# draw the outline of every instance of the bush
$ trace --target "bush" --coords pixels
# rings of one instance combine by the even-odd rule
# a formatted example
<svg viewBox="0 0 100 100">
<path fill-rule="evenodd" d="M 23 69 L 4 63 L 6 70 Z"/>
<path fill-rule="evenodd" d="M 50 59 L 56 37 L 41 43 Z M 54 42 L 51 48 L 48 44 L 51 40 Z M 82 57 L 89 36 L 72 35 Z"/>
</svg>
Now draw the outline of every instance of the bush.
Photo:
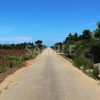
<svg viewBox="0 0 100 100">
<path fill-rule="evenodd" d="M 4 72 L 9 68 L 6 67 L 0 67 L 0 73 Z"/>
<path fill-rule="evenodd" d="M 84 68 L 87 69 L 93 69 L 94 65 L 93 66 L 93 62 L 88 59 L 85 59 L 84 64 Z"/>
<path fill-rule="evenodd" d="M 1 54 L 0 57 L 0 58 L 4 58 Z"/>
<path fill-rule="evenodd" d="M 29 60 L 33 58 L 33 56 L 31 55 L 25 55 L 23 58 L 23 60 Z"/>
<path fill-rule="evenodd" d="M 93 77 L 97 79 L 100 79 L 99 76 L 99 68 L 98 67 L 94 67 L 93 72 Z"/>
<path fill-rule="evenodd" d="M 10 60 L 9 63 L 9 67 L 11 68 L 19 64 L 21 62 L 14 60 Z"/>
<path fill-rule="evenodd" d="M 82 65 L 83 67 L 84 70 L 89 69 L 93 69 L 94 65 L 93 65 L 92 61 L 91 61 L 83 56 L 80 56 L 74 59 L 74 63 L 79 69 Z"/>
<path fill-rule="evenodd" d="M 78 67 L 80 68 L 83 64 L 83 59 L 84 61 L 83 57 L 78 57 L 74 59 L 74 64 Z"/>
<path fill-rule="evenodd" d="M 13 55 L 9 55 L 8 57 L 7 55 L 8 62 L 9 60 L 9 65 L 7 65 L 11 68 L 17 65 L 22 62 L 22 57 L 18 57 Z"/>
<path fill-rule="evenodd" d="M 20 61 L 21 60 L 20 57 L 12 55 L 8 55 L 7 58 L 9 60 L 16 60 Z"/>
</svg>

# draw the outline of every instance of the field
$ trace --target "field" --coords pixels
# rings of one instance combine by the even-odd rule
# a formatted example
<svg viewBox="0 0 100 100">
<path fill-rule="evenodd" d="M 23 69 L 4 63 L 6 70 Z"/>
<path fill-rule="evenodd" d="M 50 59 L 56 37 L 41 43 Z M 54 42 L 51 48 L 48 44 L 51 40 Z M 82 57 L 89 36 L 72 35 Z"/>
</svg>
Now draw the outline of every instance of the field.
<svg viewBox="0 0 100 100">
<path fill-rule="evenodd" d="M 17 49 L 12 49 L 14 50 L 0 50 L 0 67 L 7 67 L 7 64 L 8 66 L 10 61 L 11 61 L 10 57 L 12 57 L 19 58 L 25 56 L 25 54 L 28 52 L 24 49 L 19 49 L 21 50 Z M 14 60 L 13 58 L 11 59 Z"/>
<path fill-rule="evenodd" d="M 17 69 L 24 67 L 32 63 L 33 58 L 34 58 L 43 51 L 46 47 L 45 45 L 42 45 L 42 41 L 39 40 L 34 43 L 36 44 L 32 43 L 28 43 L 24 42 L 26 43 L 14 44 L 0 44 L 0 82 L 2 82 L 6 77 L 7 76 L 10 74 L 14 73 Z"/>
<path fill-rule="evenodd" d="M 6 56 L 7 55 L 11 55 L 20 56 L 25 55 L 26 51 L 25 49 L 16 49 L 10 50 L 6 50 L 2 49 L 4 50 L 0 50 L 0 55 Z"/>
</svg>

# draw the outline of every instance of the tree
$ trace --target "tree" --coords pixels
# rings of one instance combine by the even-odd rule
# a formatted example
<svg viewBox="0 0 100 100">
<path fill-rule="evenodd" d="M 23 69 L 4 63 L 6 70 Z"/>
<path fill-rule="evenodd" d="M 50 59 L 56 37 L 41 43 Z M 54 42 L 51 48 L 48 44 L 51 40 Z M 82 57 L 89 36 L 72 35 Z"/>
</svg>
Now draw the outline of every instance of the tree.
<svg viewBox="0 0 100 100">
<path fill-rule="evenodd" d="M 97 26 L 99 30 L 100 28 L 100 22 L 97 22 Z"/>
<path fill-rule="evenodd" d="M 69 44 L 68 45 L 72 44 L 73 40 L 73 36 L 71 32 L 68 36 L 68 38 L 67 36 L 64 42 L 65 43 Z"/>
<path fill-rule="evenodd" d="M 42 42 L 43 41 L 39 40 L 34 43 L 40 48 L 42 48 Z"/>
<path fill-rule="evenodd" d="M 60 52 L 62 51 L 62 43 L 60 41 L 58 44 Z"/>
<path fill-rule="evenodd" d="M 78 41 L 79 38 L 77 33 L 74 33 L 73 38 L 74 43 L 75 42 Z"/>
<path fill-rule="evenodd" d="M 94 33 L 94 35 L 96 38 L 100 38 L 100 29 L 96 29 Z"/>
<path fill-rule="evenodd" d="M 82 37 L 83 35 L 83 39 L 90 39 L 91 38 L 91 34 L 90 30 L 85 30 L 81 33 L 83 33 Z"/>
<path fill-rule="evenodd" d="M 100 22 L 97 23 L 97 28 L 94 33 L 94 35 L 95 37 L 100 39 Z"/>
</svg>

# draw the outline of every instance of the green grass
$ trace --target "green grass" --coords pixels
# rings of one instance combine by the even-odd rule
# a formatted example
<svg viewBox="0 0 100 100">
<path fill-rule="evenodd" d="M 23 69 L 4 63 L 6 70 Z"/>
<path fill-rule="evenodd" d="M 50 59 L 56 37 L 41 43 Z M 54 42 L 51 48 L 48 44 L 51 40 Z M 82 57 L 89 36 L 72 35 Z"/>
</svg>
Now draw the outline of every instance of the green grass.
<svg viewBox="0 0 100 100">
<path fill-rule="evenodd" d="M 84 71 L 86 74 L 96 79 L 100 79 L 99 74 L 100 74 L 99 69 L 98 67 L 94 67 L 94 65 L 92 61 L 88 59 L 83 56 L 80 56 L 76 58 L 75 57 L 74 62 L 75 66 Z M 83 69 L 81 69 L 81 68 L 82 68 Z"/>
<path fill-rule="evenodd" d="M 23 55 L 23 60 L 28 60 L 33 59 L 33 56 L 31 55 L 25 55 L 24 57 Z"/>
<path fill-rule="evenodd" d="M 98 67 L 94 67 L 93 72 L 93 77 L 96 79 L 100 79 L 99 74 L 99 68 Z"/>
<path fill-rule="evenodd" d="M 0 73 L 2 73 L 8 70 L 8 67 L 0 67 Z"/>
<path fill-rule="evenodd" d="M 23 61 L 22 57 L 20 57 L 12 55 L 8 55 L 7 58 L 9 62 L 8 65 L 8 67 L 12 68 L 13 67 L 19 64 Z"/>
<path fill-rule="evenodd" d="M 93 69 L 94 65 L 93 65 L 92 61 L 91 61 L 83 56 L 80 56 L 74 59 L 74 64 L 79 68 L 82 66 L 84 70 L 91 69 Z"/>
</svg>

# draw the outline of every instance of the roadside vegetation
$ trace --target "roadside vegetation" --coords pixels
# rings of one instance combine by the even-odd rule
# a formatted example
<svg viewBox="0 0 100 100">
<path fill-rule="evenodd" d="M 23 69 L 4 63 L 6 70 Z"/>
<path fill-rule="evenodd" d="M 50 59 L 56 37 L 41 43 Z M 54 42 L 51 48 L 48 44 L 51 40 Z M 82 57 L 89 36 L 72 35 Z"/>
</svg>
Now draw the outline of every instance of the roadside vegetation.
<svg viewBox="0 0 100 100">
<path fill-rule="evenodd" d="M 70 33 L 63 42 L 59 42 L 57 43 L 53 46 L 51 47 L 54 49 L 58 52 L 64 53 L 64 57 L 65 56 L 73 60 L 75 66 L 82 70 L 83 72 L 96 79 L 100 79 L 100 74 L 99 76 L 100 72 L 99 70 L 100 68 L 98 66 L 94 66 L 95 63 L 100 63 L 100 22 L 98 22 L 97 25 L 97 29 L 92 32 L 89 30 L 88 29 L 84 30 L 83 31 L 80 35 L 77 33 L 73 33 L 75 34 Z"/>
<path fill-rule="evenodd" d="M 34 58 L 43 51 L 44 48 L 45 50 L 46 46 L 42 45 L 42 41 L 39 40 L 34 43 L 36 44 L 31 43 L 27 43 L 15 44 L 0 44 L 0 73 L 2 73 L 14 67 L 18 67 L 16 66 L 27 60 L 29 60 Z"/>
</svg>

